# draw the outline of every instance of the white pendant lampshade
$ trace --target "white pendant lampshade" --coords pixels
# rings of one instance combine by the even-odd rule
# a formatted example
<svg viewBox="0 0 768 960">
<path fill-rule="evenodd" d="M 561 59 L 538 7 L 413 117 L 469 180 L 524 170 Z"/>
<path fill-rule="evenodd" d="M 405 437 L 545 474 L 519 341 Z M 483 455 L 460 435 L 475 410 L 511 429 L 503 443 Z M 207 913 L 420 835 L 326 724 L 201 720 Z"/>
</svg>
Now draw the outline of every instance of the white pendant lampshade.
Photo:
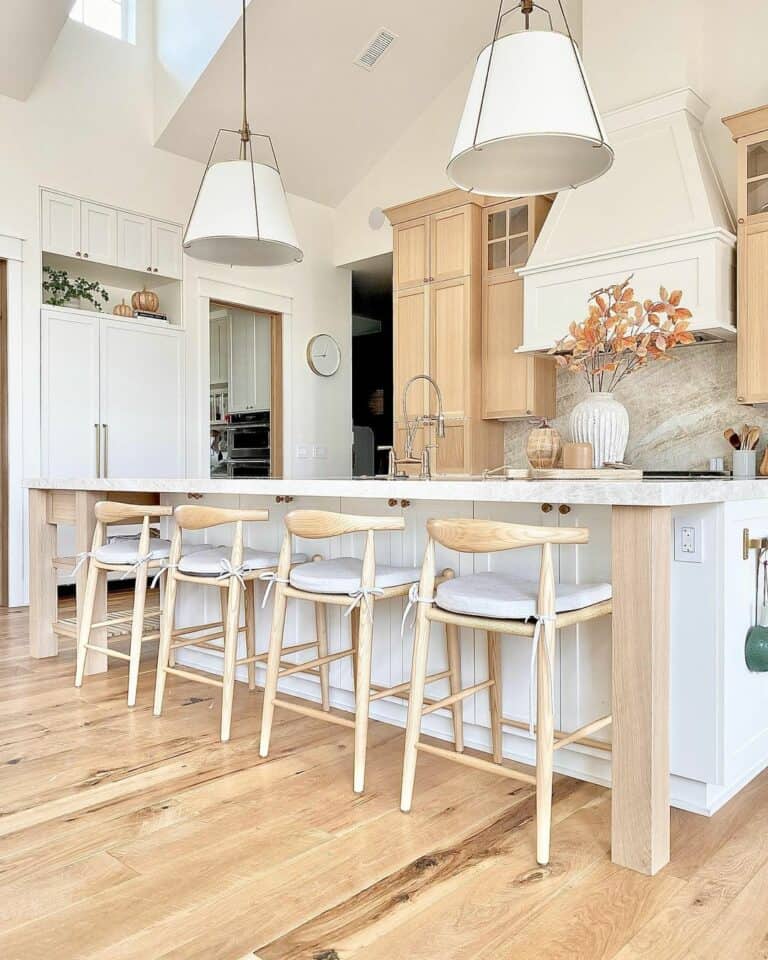
<svg viewBox="0 0 768 960">
<path fill-rule="evenodd" d="M 570 37 L 553 31 L 526 30 L 496 39 L 479 55 L 446 173 L 458 187 L 493 196 L 525 196 L 551 193 L 584 184 L 602 175 L 613 165 L 613 151 L 607 142 L 586 78 L 577 47 Z"/>
<path fill-rule="evenodd" d="M 301 261 L 303 257 L 291 219 L 279 171 L 268 164 L 240 159 L 215 163 L 207 168 L 186 232 L 183 245 L 186 252 L 197 259 L 227 264 L 272 266 Z"/>
<path fill-rule="evenodd" d="M 238 130 L 222 128 L 217 133 L 183 239 L 183 250 L 196 259 L 225 264 L 245 266 L 273 266 L 301 261 L 303 257 L 291 219 L 272 141 L 267 134 L 252 134 L 247 117 L 247 63 L 246 0 L 242 0 L 242 127 Z M 239 145 L 237 159 L 213 161 L 222 134 L 238 136 Z M 272 162 L 254 162 L 253 139 L 268 147 Z"/>
</svg>

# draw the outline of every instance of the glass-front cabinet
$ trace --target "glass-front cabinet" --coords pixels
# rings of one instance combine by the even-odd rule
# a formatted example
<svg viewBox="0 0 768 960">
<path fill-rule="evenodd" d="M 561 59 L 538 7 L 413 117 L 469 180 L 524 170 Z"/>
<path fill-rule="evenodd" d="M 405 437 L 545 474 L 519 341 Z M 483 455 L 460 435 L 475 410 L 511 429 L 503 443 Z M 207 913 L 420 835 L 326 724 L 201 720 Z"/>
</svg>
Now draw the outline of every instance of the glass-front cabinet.
<svg viewBox="0 0 768 960">
<path fill-rule="evenodd" d="M 768 213 L 768 139 L 746 145 L 746 208 L 747 216 L 753 216 Z"/>
</svg>

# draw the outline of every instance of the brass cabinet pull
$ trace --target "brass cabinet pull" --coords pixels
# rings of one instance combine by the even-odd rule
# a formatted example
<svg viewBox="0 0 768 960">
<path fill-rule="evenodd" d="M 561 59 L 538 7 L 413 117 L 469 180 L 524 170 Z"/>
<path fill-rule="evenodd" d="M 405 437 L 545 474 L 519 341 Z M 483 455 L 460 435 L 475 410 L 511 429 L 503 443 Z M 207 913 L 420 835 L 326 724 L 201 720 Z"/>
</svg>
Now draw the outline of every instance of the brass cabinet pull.
<svg viewBox="0 0 768 960">
<path fill-rule="evenodd" d="M 562 515 L 568 515 L 571 511 L 571 507 L 567 504 L 560 504 L 559 508 L 559 513 Z"/>
<path fill-rule="evenodd" d="M 96 477 L 101 478 L 101 447 L 100 442 L 99 423 L 94 424 L 95 435 L 96 457 Z"/>
<path fill-rule="evenodd" d="M 82 254 L 84 258 L 89 258 L 89 254 L 86 252 Z"/>
<path fill-rule="evenodd" d="M 393 498 L 389 498 L 387 502 L 389 507 L 394 507 L 398 505 L 398 500 Z"/>
<path fill-rule="evenodd" d="M 543 513 L 547 513 L 551 512 L 553 508 L 551 503 L 544 503 L 542 504 L 541 505 L 541 510 Z"/>
<path fill-rule="evenodd" d="M 294 502 L 294 497 L 292 496 L 277 495 L 275 498 L 275 502 L 279 504 L 280 503 L 284 503 L 288 504 Z"/>
<path fill-rule="evenodd" d="M 403 499 L 399 502 L 402 508 L 407 508 L 411 505 L 411 501 L 407 499 Z"/>
<path fill-rule="evenodd" d="M 102 424 L 103 438 L 103 461 L 104 465 L 103 478 L 108 478 L 108 424 Z"/>
<path fill-rule="evenodd" d="M 199 493 L 188 493 L 187 498 L 191 500 L 199 500 L 203 499 L 203 494 Z"/>
<path fill-rule="evenodd" d="M 77 257 L 81 257 L 81 251 L 76 251 L 76 254 L 75 254 Z"/>
</svg>

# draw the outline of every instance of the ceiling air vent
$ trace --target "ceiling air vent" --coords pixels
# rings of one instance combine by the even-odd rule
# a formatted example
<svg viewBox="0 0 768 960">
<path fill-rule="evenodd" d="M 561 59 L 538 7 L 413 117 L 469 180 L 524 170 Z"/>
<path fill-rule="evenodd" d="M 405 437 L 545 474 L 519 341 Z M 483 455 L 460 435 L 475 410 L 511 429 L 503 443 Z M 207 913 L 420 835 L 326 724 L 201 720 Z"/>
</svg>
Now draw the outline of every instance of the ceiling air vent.
<svg viewBox="0 0 768 960">
<path fill-rule="evenodd" d="M 376 65 L 385 52 L 389 49 L 397 37 L 394 33 L 382 28 L 374 36 L 366 47 L 354 62 L 357 65 L 369 71 L 373 70 Z"/>
</svg>

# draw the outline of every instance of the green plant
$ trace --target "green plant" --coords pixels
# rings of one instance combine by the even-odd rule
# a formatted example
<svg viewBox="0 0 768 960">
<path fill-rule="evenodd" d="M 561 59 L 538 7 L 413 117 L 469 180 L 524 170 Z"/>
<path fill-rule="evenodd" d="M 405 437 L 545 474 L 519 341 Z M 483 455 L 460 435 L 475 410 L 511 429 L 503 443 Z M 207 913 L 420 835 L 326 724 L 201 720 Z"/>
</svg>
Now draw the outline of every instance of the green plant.
<svg viewBox="0 0 768 960">
<path fill-rule="evenodd" d="M 47 297 L 46 302 L 51 305 L 62 306 L 73 300 L 85 300 L 91 303 L 98 311 L 102 310 L 101 301 L 108 302 L 109 296 L 105 288 L 98 281 L 89 281 L 81 277 L 70 278 L 67 271 L 44 265 L 43 270 L 45 277 L 42 285 Z"/>
</svg>

